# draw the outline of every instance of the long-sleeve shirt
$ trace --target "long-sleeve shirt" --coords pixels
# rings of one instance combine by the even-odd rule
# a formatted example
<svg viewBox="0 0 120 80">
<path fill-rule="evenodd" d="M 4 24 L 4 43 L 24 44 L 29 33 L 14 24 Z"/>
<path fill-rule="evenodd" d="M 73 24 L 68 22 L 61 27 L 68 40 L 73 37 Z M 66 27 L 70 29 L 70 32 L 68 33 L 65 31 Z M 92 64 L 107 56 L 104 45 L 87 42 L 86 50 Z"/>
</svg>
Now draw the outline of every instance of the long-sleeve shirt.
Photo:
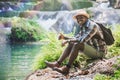
<svg viewBox="0 0 120 80">
<path fill-rule="evenodd" d="M 76 30 L 76 34 L 75 32 L 76 36 L 75 36 L 79 42 L 84 42 L 93 47 L 97 50 L 102 52 L 107 53 L 107 47 L 105 41 L 104 42 L 103 38 L 104 40 L 102 32 L 99 26 L 94 22 L 88 19 L 86 23 L 82 26 L 78 26 Z"/>
</svg>

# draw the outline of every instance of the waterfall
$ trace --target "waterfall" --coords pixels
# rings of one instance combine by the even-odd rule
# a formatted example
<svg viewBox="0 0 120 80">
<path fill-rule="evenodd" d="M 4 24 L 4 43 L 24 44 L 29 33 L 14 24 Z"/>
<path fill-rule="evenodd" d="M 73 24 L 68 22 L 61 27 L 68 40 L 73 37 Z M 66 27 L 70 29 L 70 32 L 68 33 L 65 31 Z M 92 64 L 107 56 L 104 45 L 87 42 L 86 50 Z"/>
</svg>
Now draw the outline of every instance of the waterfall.
<svg viewBox="0 0 120 80">
<path fill-rule="evenodd" d="M 73 15 L 79 10 L 74 10 L 72 11 L 57 11 L 51 12 L 53 11 L 49 12 L 51 11 L 42 12 L 42 11 L 38 13 L 40 14 L 36 15 L 39 17 L 38 20 L 37 20 L 40 25 L 44 28 L 49 31 L 49 30 L 52 31 L 59 33 L 60 32 L 66 33 L 70 33 L 73 29 L 74 25 L 76 25 L 76 21 L 74 20 L 73 19 Z M 111 9 L 95 8 L 89 8 L 88 11 L 89 9 L 92 13 L 93 17 L 92 16 L 93 20 L 109 25 L 113 25 L 114 26 L 115 24 L 119 24 L 120 22 L 120 14 L 119 16 L 120 11 L 119 10 Z"/>
<path fill-rule="evenodd" d="M 75 24 L 75 20 L 74 22 L 73 17 L 74 11 L 57 11 L 53 12 L 40 12 L 39 15 L 39 19 L 37 20 L 39 24 L 47 30 L 51 30 L 56 32 L 60 32 L 69 33 L 72 31 L 73 25 Z"/>
<path fill-rule="evenodd" d="M 72 10 L 72 6 L 70 1 L 66 0 L 61 0 L 62 4 L 61 8 L 62 12 L 64 10 Z"/>
<path fill-rule="evenodd" d="M 9 42 L 8 35 L 9 34 L 11 33 L 11 28 L 7 27 L 9 28 L 0 28 L 0 43 L 8 43 Z"/>
<path fill-rule="evenodd" d="M 4 74 L 7 74 L 7 70 L 9 70 L 10 66 L 11 58 L 11 48 L 9 42 L 8 36 L 7 36 L 11 31 L 11 29 L 9 28 L 1 28 L 0 26 L 0 63 L 2 63 L 0 66 L 1 71 L 2 70 L 0 73 L 0 80 L 6 80 L 6 75 Z M 7 75 L 7 76 L 8 76 L 9 75 Z"/>
</svg>

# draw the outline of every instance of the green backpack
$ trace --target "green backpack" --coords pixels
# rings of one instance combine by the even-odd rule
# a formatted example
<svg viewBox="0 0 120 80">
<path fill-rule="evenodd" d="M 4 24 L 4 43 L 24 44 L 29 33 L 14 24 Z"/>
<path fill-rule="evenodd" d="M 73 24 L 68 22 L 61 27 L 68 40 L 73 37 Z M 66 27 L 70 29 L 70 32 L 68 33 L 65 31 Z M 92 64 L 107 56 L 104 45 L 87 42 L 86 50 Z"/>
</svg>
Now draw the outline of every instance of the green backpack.
<svg viewBox="0 0 120 80">
<path fill-rule="evenodd" d="M 104 42 L 105 41 L 107 45 L 112 45 L 113 44 L 115 40 L 112 34 L 112 31 L 108 28 L 106 28 L 103 24 L 96 22 L 100 27 L 103 33 L 104 38 Z"/>
</svg>

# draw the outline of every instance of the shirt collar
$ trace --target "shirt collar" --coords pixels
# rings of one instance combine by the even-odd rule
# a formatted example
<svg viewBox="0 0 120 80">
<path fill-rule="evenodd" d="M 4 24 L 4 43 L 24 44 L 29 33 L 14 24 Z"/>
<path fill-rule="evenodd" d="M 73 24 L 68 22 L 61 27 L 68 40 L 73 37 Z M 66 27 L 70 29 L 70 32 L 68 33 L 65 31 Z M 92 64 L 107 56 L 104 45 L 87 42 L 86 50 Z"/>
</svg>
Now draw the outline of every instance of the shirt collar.
<svg viewBox="0 0 120 80">
<path fill-rule="evenodd" d="M 90 25 L 90 20 L 88 18 L 86 25 L 86 27 L 89 27 Z"/>
<path fill-rule="evenodd" d="M 90 21 L 89 18 L 85 24 L 85 27 L 89 27 L 90 25 Z"/>
<path fill-rule="evenodd" d="M 88 27 L 90 26 L 90 21 L 89 18 L 83 26 Z M 82 27 L 81 26 L 81 28 L 82 28 Z"/>
</svg>

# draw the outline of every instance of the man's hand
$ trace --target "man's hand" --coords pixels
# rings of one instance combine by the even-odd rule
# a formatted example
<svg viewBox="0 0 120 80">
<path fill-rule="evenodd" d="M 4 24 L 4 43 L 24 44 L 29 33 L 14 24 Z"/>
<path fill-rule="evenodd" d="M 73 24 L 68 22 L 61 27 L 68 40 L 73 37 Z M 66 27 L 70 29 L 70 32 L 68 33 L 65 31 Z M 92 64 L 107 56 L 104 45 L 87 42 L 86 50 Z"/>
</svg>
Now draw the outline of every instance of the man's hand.
<svg viewBox="0 0 120 80">
<path fill-rule="evenodd" d="M 66 45 L 67 42 L 68 44 L 68 40 L 64 40 L 61 45 L 62 47 Z"/>
<path fill-rule="evenodd" d="M 64 39 L 64 36 L 61 32 L 58 37 L 58 40 Z"/>
</svg>

